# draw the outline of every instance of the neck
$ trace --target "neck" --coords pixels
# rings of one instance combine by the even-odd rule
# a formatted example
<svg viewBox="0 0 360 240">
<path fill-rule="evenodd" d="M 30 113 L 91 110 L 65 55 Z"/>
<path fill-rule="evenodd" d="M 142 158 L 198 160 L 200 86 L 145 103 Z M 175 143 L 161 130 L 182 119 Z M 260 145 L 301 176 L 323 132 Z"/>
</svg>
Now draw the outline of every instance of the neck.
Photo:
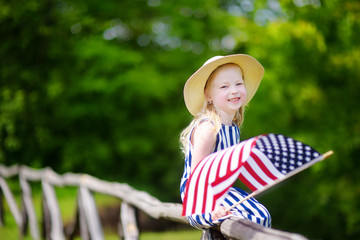
<svg viewBox="0 0 360 240">
<path fill-rule="evenodd" d="M 234 117 L 235 114 L 232 114 L 220 113 L 220 116 L 222 124 L 230 126 L 232 125 Z"/>
</svg>

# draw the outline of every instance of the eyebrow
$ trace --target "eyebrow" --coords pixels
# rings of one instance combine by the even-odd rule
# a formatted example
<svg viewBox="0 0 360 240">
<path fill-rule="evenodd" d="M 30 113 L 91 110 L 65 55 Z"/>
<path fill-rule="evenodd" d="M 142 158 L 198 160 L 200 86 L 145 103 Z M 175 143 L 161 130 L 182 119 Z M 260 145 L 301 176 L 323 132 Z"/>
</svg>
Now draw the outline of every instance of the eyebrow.
<svg viewBox="0 0 360 240">
<path fill-rule="evenodd" d="M 224 84 L 228 84 L 231 82 L 228 80 L 224 80 L 217 83 L 221 85 Z M 236 78 L 235 82 L 243 82 L 245 81 L 241 78 L 237 79 Z"/>
</svg>

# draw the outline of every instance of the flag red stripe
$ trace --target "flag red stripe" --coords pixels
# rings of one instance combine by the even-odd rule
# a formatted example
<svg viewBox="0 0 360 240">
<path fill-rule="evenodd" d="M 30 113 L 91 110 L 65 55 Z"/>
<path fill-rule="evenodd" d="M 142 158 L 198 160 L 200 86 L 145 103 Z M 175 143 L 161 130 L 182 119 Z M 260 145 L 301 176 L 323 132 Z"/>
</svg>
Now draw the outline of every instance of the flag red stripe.
<svg viewBox="0 0 360 240">
<path fill-rule="evenodd" d="M 258 174 L 250 165 L 247 161 L 243 166 L 256 181 L 263 186 L 265 186 L 267 184 Z"/>
<path fill-rule="evenodd" d="M 187 180 L 185 190 L 185 194 L 183 202 L 183 205 L 182 216 L 185 216 L 186 214 L 187 203 L 188 193 L 189 184 L 189 180 Z"/>
<path fill-rule="evenodd" d="M 217 182 L 219 178 L 220 170 L 221 166 L 220 168 L 221 164 L 219 164 L 216 172 L 216 176 L 215 174 L 216 177 L 214 181 L 215 182 Z M 224 153 L 221 158 L 220 161 L 220 163 L 223 159 L 225 155 L 225 153 Z"/>
<path fill-rule="evenodd" d="M 209 184 L 209 176 L 211 171 L 208 171 L 206 177 L 205 182 L 204 199 L 202 208 L 202 212 L 205 212 L 205 210 L 207 199 L 207 192 Z M 214 159 L 213 159 L 209 167 L 210 170 L 214 162 Z M 209 161 L 208 159 L 207 161 Z M 204 165 L 205 167 L 205 164 Z"/>
<path fill-rule="evenodd" d="M 272 174 L 267 167 L 262 161 L 256 154 L 252 152 L 251 155 L 251 157 L 255 160 L 257 164 L 267 176 L 273 180 L 275 180 L 278 178 Z"/>
<path fill-rule="evenodd" d="M 229 157 L 228 163 L 227 166 L 226 174 L 224 175 L 227 175 L 232 172 L 231 169 L 231 161 L 233 154 L 235 150 L 235 148 L 234 148 Z M 241 156 L 242 154 L 243 148 L 242 146 L 240 153 Z"/>
<path fill-rule="evenodd" d="M 195 212 L 196 204 L 193 203 L 196 203 L 198 193 L 199 185 L 199 179 L 201 176 L 201 174 L 198 174 L 196 181 L 196 182 L 193 198 L 194 198 L 193 200 L 192 213 L 194 213 Z M 192 179 L 193 175 L 194 171 L 195 173 L 196 167 L 190 177 L 189 181 L 195 181 Z M 205 165 L 204 163 L 201 168 L 200 172 L 202 172 L 203 169 Z M 199 161 L 198 166 L 200 163 Z M 203 158 L 202 162 L 204 160 Z M 201 187 L 203 187 L 202 185 Z"/>
<path fill-rule="evenodd" d="M 252 186 L 251 182 L 246 179 L 244 175 L 240 173 L 239 178 L 240 181 L 244 183 L 247 187 L 253 191 L 257 190 L 257 189 L 253 184 Z"/>
<path fill-rule="evenodd" d="M 225 189 L 221 192 L 215 195 L 214 194 L 214 199 L 212 209 L 215 209 L 215 204 L 216 202 L 222 195 L 226 194 L 226 193 L 230 187 L 229 185 L 229 187 Z"/>
<path fill-rule="evenodd" d="M 229 178 L 230 177 L 228 173 L 230 172 L 230 169 L 228 165 L 227 168 L 227 173 L 223 176 L 225 177 L 219 177 L 220 165 L 217 170 L 216 177 L 212 184 L 212 186 L 216 186 L 219 182 L 221 182 Z M 234 148 L 231 153 L 229 158 L 231 159 L 232 156 L 234 151 L 235 151 L 235 148 Z M 222 160 L 225 155 L 226 154 L 224 154 L 221 159 Z"/>
</svg>

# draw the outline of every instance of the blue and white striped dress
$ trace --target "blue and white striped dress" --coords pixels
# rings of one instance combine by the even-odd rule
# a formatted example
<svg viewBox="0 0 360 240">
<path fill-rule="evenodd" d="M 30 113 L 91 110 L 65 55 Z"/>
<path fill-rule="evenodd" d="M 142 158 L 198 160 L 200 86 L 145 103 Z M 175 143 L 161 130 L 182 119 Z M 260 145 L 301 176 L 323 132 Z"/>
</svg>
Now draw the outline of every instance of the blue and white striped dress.
<svg viewBox="0 0 360 240">
<path fill-rule="evenodd" d="M 242 203 L 231 210 L 231 216 L 235 216 L 240 218 L 247 219 L 267 227 L 271 227 L 271 218 L 270 214 L 266 208 L 254 198 L 250 198 L 250 199 Z M 214 151 L 215 152 L 222 150 L 240 142 L 240 132 L 237 125 L 233 124 L 232 126 L 223 125 L 217 135 Z M 188 218 L 190 223 L 193 227 L 201 229 L 206 229 L 216 225 L 230 216 L 226 216 L 216 221 L 212 221 L 210 212 L 205 214 L 188 216 Z M 191 164 L 192 154 L 191 152 L 192 146 L 189 138 L 189 150 L 185 158 L 184 172 L 181 181 L 180 187 L 181 199 L 184 200 L 186 186 L 191 170 Z M 239 188 L 231 187 L 227 195 L 221 204 L 226 208 L 231 206 L 245 197 L 249 194 Z"/>
</svg>

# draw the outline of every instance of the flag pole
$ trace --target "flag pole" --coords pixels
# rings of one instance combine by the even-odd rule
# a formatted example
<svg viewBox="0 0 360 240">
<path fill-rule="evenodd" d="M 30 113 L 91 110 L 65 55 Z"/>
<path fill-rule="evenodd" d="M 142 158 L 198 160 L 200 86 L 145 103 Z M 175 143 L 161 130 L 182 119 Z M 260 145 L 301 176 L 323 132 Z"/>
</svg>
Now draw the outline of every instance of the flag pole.
<svg viewBox="0 0 360 240">
<path fill-rule="evenodd" d="M 231 210 L 240 204 L 254 196 L 258 194 L 267 190 L 277 184 L 289 178 L 306 169 L 316 163 L 325 159 L 329 157 L 333 154 L 333 151 L 331 150 L 323 154 L 311 161 L 301 166 L 290 172 L 282 178 L 279 178 L 264 187 L 253 192 L 243 199 L 239 201 L 225 210 L 227 212 Z"/>
</svg>

